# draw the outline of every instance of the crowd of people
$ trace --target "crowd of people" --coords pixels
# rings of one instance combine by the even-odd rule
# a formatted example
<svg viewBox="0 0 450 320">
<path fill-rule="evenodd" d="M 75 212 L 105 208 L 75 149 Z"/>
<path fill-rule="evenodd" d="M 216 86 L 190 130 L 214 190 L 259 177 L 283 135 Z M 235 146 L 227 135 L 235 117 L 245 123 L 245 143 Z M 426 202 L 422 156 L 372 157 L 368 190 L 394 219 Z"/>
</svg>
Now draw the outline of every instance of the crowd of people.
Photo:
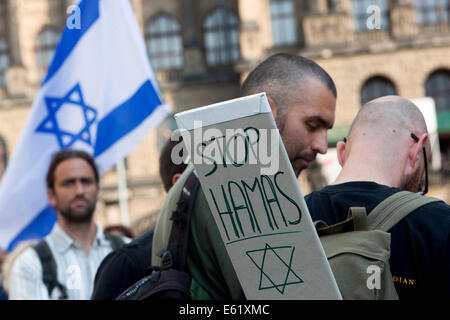
<svg viewBox="0 0 450 320">
<path fill-rule="evenodd" d="M 176 166 L 171 160 L 172 149 L 181 139 L 167 141 L 160 155 L 160 176 L 167 194 L 155 228 L 135 237 L 128 229 L 117 226 L 105 229 L 93 219 L 100 188 L 98 171 L 92 157 L 84 152 L 75 150 L 62 150 L 54 155 L 47 174 L 47 191 L 49 202 L 57 211 L 58 219 L 51 233 L 39 242 L 22 242 L 12 253 L 0 252 L 2 266 L 3 299 L 84 299 L 111 300 L 148 273 L 150 266 L 161 265 L 160 252 L 166 249 L 171 227 L 170 220 L 186 181 L 194 169 L 192 164 L 182 163 Z M 356 116 L 345 141 L 337 143 L 337 157 L 342 168 L 336 180 L 330 185 L 305 197 L 313 221 L 321 220 L 330 225 L 346 220 L 349 207 L 364 207 L 369 214 L 382 201 L 400 191 L 425 194 L 427 190 L 427 162 L 431 157 L 429 136 L 424 118 L 418 108 L 410 101 L 398 96 L 386 96 L 371 101 L 362 107 Z M 241 86 L 241 97 L 266 91 L 272 113 L 294 172 L 297 176 L 320 154 L 326 154 L 328 146 L 327 132 L 334 124 L 338 92 L 330 75 L 316 63 L 302 56 L 280 53 L 267 58 L 252 71 Z M 450 297 L 450 247 L 448 243 L 450 226 L 450 207 L 443 201 L 435 201 L 418 207 L 389 230 L 391 241 L 390 270 L 399 299 L 445 299 Z M 194 299 L 245 299 L 244 294 L 201 187 L 193 196 L 194 205 L 191 218 L 186 270 L 192 278 L 196 290 L 191 290 Z"/>
</svg>

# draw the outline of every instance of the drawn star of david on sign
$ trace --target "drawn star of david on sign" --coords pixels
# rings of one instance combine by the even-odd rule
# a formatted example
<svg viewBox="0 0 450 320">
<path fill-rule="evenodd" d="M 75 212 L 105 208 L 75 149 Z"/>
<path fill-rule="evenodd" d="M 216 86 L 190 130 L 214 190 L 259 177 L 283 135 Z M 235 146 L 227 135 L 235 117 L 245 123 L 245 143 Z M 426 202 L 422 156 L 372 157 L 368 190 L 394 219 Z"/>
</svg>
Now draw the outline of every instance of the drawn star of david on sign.
<svg viewBox="0 0 450 320">
<path fill-rule="evenodd" d="M 264 249 L 251 250 L 246 252 L 246 254 L 257 268 L 260 270 L 260 275 L 259 290 L 272 289 L 276 289 L 279 293 L 284 294 L 286 286 L 303 283 L 303 280 L 293 271 L 291 267 L 295 249 L 293 246 L 286 246 L 272 247 L 266 243 Z"/>
<path fill-rule="evenodd" d="M 37 126 L 36 132 L 51 134 L 55 134 L 60 147 L 63 149 L 71 147 L 77 141 L 82 141 L 92 146 L 92 142 L 90 129 L 92 125 L 96 120 L 97 112 L 93 107 L 86 105 L 82 93 L 81 88 L 78 82 L 63 98 L 45 96 L 44 98 L 48 112 L 47 117 Z"/>
</svg>

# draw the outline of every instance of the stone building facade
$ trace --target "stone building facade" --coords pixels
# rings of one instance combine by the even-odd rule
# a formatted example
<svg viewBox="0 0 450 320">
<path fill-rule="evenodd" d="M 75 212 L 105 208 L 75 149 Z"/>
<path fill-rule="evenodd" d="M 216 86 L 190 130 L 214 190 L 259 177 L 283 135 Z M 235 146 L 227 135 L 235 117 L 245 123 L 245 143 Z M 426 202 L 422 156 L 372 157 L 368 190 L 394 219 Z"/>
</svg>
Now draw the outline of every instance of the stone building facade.
<svg viewBox="0 0 450 320">
<path fill-rule="evenodd" d="M 380 95 L 393 93 L 412 99 L 427 96 L 435 98 L 437 111 L 439 138 L 442 155 L 442 170 L 432 175 L 431 193 L 449 202 L 450 142 L 450 1 L 389 0 L 131 0 L 166 102 L 170 104 L 174 113 L 233 98 L 239 94 L 239 85 L 251 69 L 265 58 L 277 52 L 289 52 L 313 59 L 328 71 L 337 84 L 338 96 L 335 128 L 329 133 L 329 145 L 332 146 L 346 135 L 350 124 L 363 102 Z M 27 119 L 33 98 L 45 73 L 70 11 L 73 0 L 0 0 L 0 173 L 3 171 L 14 150 Z M 175 125 L 169 118 L 127 157 L 128 202 L 131 225 L 138 233 L 153 224 L 165 195 L 158 174 L 158 150 Z M 120 223 L 116 172 L 114 168 L 102 178 L 102 192 L 96 217 L 105 225 Z M 307 171 L 300 176 L 300 185 L 305 194 L 318 185 L 307 181 L 315 174 Z"/>
</svg>

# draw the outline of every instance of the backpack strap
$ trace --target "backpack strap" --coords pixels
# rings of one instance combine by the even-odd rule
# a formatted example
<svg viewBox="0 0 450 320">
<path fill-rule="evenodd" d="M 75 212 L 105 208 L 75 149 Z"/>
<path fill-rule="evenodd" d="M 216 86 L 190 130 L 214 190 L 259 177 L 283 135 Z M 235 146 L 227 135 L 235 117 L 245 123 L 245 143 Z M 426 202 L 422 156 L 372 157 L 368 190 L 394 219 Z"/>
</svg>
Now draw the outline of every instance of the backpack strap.
<svg viewBox="0 0 450 320">
<path fill-rule="evenodd" d="M 42 278 L 43 282 L 47 288 L 49 296 L 50 297 L 53 290 L 56 286 L 60 290 L 62 294 L 59 299 L 68 299 L 67 292 L 65 286 L 60 283 L 57 279 L 57 266 L 52 253 L 45 239 L 43 239 L 38 243 L 33 248 L 36 252 L 40 260 L 42 267 Z"/>
<path fill-rule="evenodd" d="M 340 222 L 329 226 L 328 224 L 321 220 L 314 221 L 314 224 L 319 236 L 336 234 L 351 231 L 367 231 L 368 229 L 367 216 L 365 207 L 350 207 L 346 220 Z"/>
<path fill-rule="evenodd" d="M 354 231 L 364 231 L 368 230 L 368 219 L 365 207 L 351 207 L 349 210 L 348 217 L 352 217 L 354 227 Z"/>
<path fill-rule="evenodd" d="M 387 232 L 401 220 L 414 210 L 424 205 L 432 202 L 441 201 L 439 199 L 431 197 L 427 197 L 414 193 L 406 191 L 401 191 L 392 195 L 384 200 L 373 209 L 368 216 L 368 225 L 371 230 L 377 229 Z"/>
<path fill-rule="evenodd" d="M 106 239 L 110 242 L 112 249 L 113 250 L 115 250 L 121 247 L 124 243 L 123 239 L 119 236 L 114 235 L 104 232 L 104 235 Z"/>
<path fill-rule="evenodd" d="M 167 250 L 161 254 L 162 260 L 161 269 L 164 269 L 173 267 L 180 271 L 184 271 L 186 267 L 187 253 L 189 235 L 191 214 L 194 204 L 195 196 L 200 184 L 195 170 L 193 170 L 187 179 L 182 189 L 176 210 L 172 213 L 172 217 L 170 218 L 173 222 L 168 244 Z"/>
</svg>

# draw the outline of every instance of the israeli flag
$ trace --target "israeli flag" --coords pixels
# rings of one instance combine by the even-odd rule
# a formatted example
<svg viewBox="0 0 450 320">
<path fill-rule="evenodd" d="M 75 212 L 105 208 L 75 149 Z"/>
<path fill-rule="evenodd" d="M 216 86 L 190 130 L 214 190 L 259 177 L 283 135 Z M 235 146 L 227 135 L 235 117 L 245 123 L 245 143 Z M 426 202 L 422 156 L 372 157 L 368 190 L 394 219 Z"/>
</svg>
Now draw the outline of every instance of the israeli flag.
<svg viewBox="0 0 450 320">
<path fill-rule="evenodd" d="M 156 126 L 170 114 L 170 108 L 162 102 L 159 90 L 149 62 L 143 38 L 129 0 L 81 0 L 76 7 L 80 14 L 80 28 L 65 28 L 46 77 L 34 101 L 24 130 L 3 178 L 0 188 L 0 247 L 11 250 L 21 241 L 28 239 L 40 239 L 50 232 L 57 218 L 56 211 L 48 204 L 45 178 L 52 154 L 61 149 L 71 148 L 84 150 L 94 155 L 101 175 L 130 152 Z"/>
</svg>

